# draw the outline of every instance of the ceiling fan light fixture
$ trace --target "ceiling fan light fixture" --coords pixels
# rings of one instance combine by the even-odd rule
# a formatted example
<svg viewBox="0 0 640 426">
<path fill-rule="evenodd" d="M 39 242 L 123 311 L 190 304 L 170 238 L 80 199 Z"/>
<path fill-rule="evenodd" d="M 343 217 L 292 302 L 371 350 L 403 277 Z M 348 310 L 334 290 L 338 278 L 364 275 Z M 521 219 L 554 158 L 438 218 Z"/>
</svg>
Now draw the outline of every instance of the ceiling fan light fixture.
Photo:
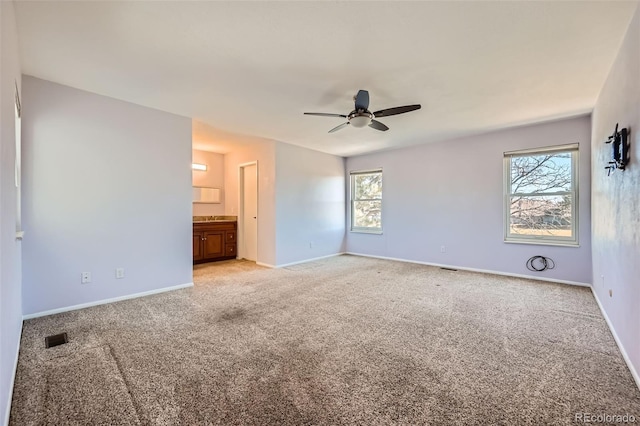
<svg viewBox="0 0 640 426">
<path fill-rule="evenodd" d="M 360 128 L 367 126 L 370 124 L 372 119 L 370 115 L 358 115 L 350 118 L 349 122 L 353 127 Z"/>
</svg>

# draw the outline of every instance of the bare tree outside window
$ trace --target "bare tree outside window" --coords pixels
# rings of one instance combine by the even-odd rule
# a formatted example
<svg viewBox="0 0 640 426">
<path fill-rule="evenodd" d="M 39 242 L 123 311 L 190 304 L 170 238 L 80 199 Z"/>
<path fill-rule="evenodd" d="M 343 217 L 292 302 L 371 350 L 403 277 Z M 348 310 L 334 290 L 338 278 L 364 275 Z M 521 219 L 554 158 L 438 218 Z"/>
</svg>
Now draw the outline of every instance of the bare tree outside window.
<svg viewBox="0 0 640 426">
<path fill-rule="evenodd" d="M 367 172 L 351 172 L 351 228 L 353 231 L 374 232 L 382 231 L 382 171 L 369 171 Z"/>
<path fill-rule="evenodd" d="M 506 240 L 513 238 L 514 241 L 530 238 L 537 240 L 544 239 L 572 242 L 576 240 L 576 212 L 575 205 L 576 196 L 575 179 L 576 149 L 528 153 L 522 155 L 514 154 L 507 156 L 508 199 L 507 204 L 508 226 Z"/>
</svg>

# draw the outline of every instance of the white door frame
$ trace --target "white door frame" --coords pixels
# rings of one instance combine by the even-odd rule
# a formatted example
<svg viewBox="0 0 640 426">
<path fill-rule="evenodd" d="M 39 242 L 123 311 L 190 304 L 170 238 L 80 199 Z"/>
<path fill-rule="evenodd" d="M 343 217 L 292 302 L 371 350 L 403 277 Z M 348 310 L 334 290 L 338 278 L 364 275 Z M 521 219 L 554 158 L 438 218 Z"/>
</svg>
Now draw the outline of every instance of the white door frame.
<svg viewBox="0 0 640 426">
<path fill-rule="evenodd" d="M 256 203 L 256 208 L 259 218 L 259 173 L 258 160 L 249 162 L 238 164 L 238 187 L 239 191 L 238 202 L 238 217 L 237 242 L 238 246 L 237 251 L 237 259 L 243 259 L 246 253 L 244 238 L 244 226 L 246 218 L 244 216 L 244 168 L 250 166 L 256 165 Z M 256 262 L 258 262 L 259 256 L 258 247 L 259 237 L 259 221 L 257 221 L 256 226 L 257 231 L 256 234 L 257 243 L 256 252 Z"/>
</svg>

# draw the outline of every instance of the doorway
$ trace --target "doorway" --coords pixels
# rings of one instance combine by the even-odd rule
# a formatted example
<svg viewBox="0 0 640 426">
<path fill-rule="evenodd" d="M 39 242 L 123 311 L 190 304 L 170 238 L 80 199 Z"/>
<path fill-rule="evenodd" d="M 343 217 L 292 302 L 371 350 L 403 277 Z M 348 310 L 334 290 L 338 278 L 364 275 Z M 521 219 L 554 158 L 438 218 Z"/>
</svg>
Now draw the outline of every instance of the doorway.
<svg viewBox="0 0 640 426">
<path fill-rule="evenodd" d="M 258 166 L 257 161 L 239 165 L 239 188 L 240 192 L 239 196 L 238 241 L 239 245 L 238 250 L 238 257 L 253 261 L 257 261 L 258 229 L 257 231 L 258 205 Z"/>
</svg>

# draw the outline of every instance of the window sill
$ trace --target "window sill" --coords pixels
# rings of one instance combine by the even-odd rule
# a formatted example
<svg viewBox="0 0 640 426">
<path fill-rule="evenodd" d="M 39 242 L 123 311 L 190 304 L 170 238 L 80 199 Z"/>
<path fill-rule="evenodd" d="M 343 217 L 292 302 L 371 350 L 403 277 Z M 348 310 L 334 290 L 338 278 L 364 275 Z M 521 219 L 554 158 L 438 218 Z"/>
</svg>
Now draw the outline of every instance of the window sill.
<svg viewBox="0 0 640 426">
<path fill-rule="evenodd" d="M 503 243 L 512 244 L 522 244 L 533 245 L 554 246 L 574 248 L 579 248 L 580 246 L 578 242 L 569 242 L 561 241 L 543 240 L 509 239 L 505 239 Z"/>
<path fill-rule="evenodd" d="M 377 235 L 381 235 L 383 234 L 382 230 L 376 230 L 356 229 L 351 229 L 350 232 L 353 233 L 372 234 Z"/>
</svg>

